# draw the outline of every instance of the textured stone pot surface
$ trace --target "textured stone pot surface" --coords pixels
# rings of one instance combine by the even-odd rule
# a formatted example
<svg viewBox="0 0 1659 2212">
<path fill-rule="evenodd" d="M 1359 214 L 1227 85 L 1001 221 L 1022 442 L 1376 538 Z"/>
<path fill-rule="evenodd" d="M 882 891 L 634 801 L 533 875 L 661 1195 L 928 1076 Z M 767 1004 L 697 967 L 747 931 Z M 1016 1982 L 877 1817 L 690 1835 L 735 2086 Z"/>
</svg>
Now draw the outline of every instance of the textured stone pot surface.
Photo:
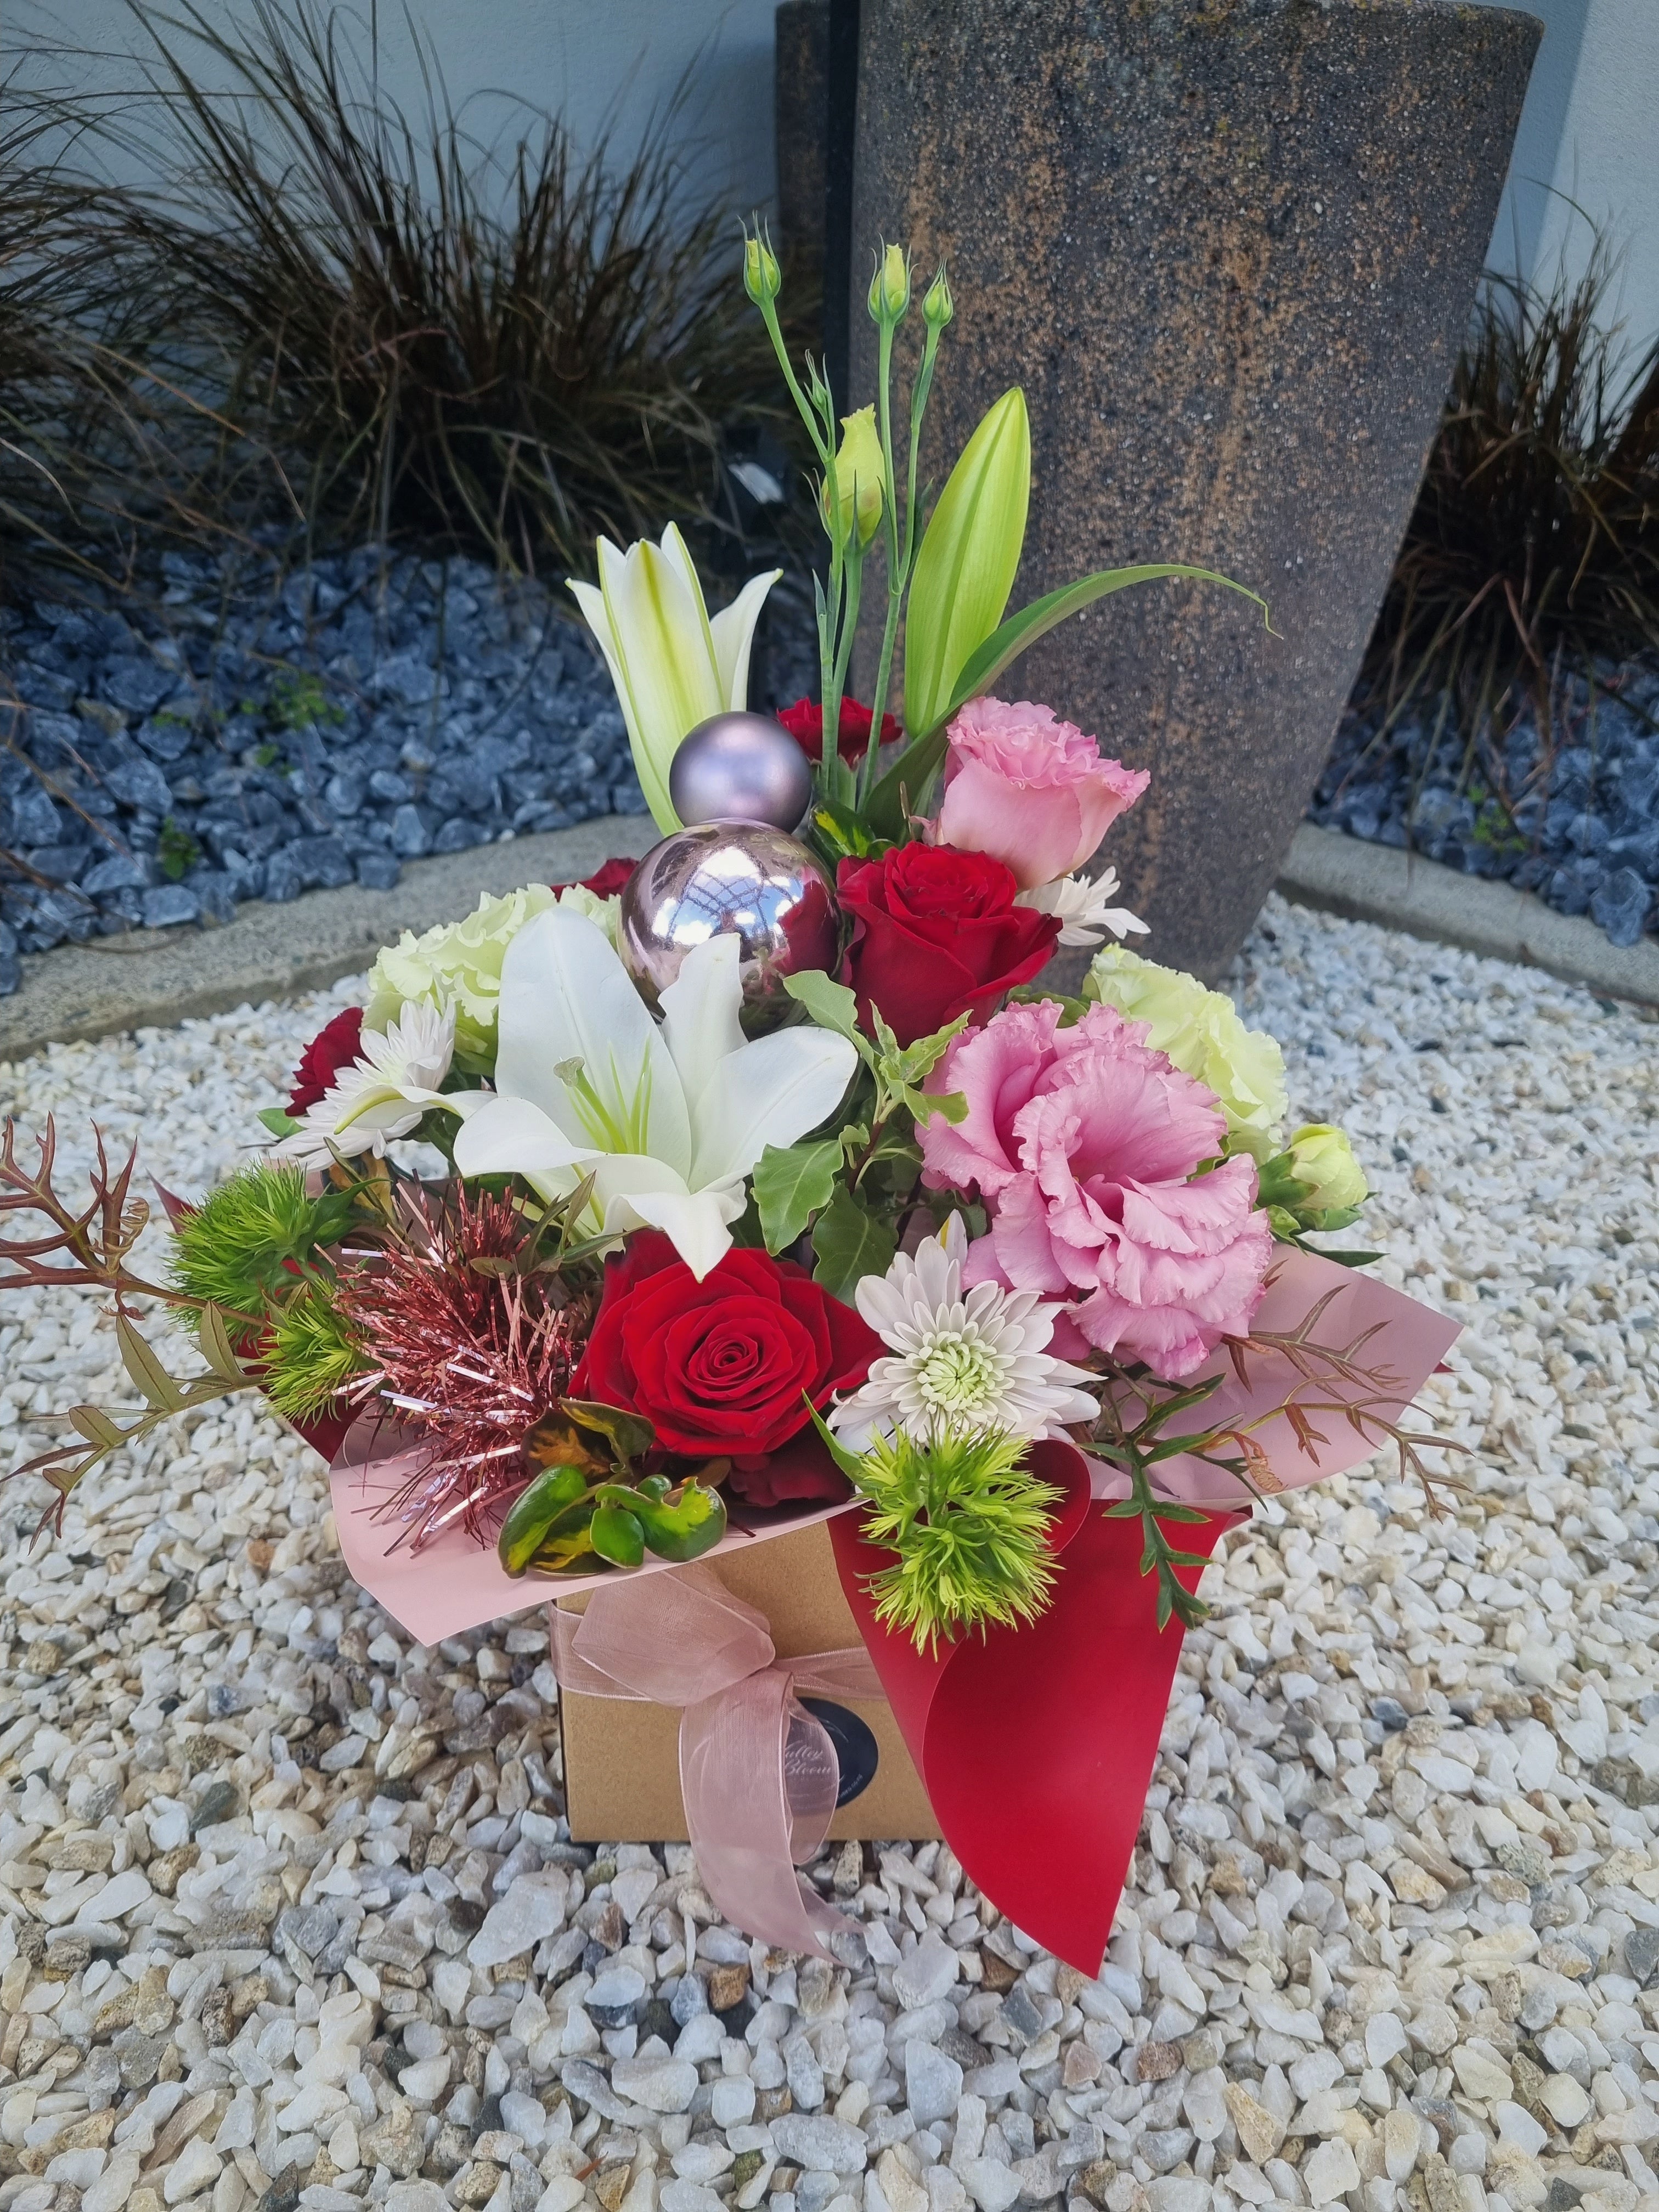
<svg viewBox="0 0 1659 2212">
<path fill-rule="evenodd" d="M 1002 678 L 1002 695 L 1044 700 L 1155 780 L 1108 843 L 1130 902 L 1153 925 L 1152 957 L 1216 977 L 1238 946 L 1291 841 L 1352 684 L 1409 513 L 1475 290 L 1540 27 L 1529 15 L 1441 0 L 863 0 L 854 236 L 909 240 L 921 279 L 945 257 L 960 306 L 933 402 L 927 461 L 936 482 L 987 404 L 1015 380 L 1027 389 L 1035 452 L 1032 512 L 1015 605 L 1091 570 L 1165 558 L 1223 569 L 1271 599 L 1275 637 L 1246 601 L 1211 588 L 1159 584 L 1106 601 L 1052 635 Z M 869 265 L 860 252 L 854 270 L 856 398 L 873 386 L 874 335 L 860 304 Z"/>
<path fill-rule="evenodd" d="M 781 0 L 775 14 L 775 110 L 778 188 L 778 227 L 775 243 L 795 271 L 816 280 L 822 270 L 824 249 L 830 0 Z"/>
</svg>

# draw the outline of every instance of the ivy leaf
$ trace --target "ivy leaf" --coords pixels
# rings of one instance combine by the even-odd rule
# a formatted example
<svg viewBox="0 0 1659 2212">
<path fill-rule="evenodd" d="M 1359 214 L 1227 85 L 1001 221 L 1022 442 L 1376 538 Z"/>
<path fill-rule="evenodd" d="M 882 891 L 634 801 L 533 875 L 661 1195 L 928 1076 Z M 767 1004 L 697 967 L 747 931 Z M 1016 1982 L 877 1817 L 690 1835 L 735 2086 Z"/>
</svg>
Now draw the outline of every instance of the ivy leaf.
<svg viewBox="0 0 1659 2212">
<path fill-rule="evenodd" d="M 874 1218 L 844 1185 L 838 1185 L 830 1203 L 820 1212 L 813 1230 L 813 1247 L 817 1258 L 813 1280 L 845 1304 L 852 1304 L 857 1282 L 867 1274 L 884 1274 L 896 1248 L 896 1239 L 890 1227 Z"/>
<path fill-rule="evenodd" d="M 768 1145 L 753 1172 L 753 1189 L 768 1252 L 775 1255 L 794 1243 L 806 1227 L 811 1218 L 830 1202 L 843 1157 L 839 1138 L 815 1143 L 799 1143 L 784 1149 Z"/>
<path fill-rule="evenodd" d="M 822 970 L 808 969 L 784 977 L 784 988 L 816 1024 L 838 1033 L 853 1043 L 866 1063 L 873 1064 L 873 1049 L 858 1025 L 856 994 Z"/>
</svg>

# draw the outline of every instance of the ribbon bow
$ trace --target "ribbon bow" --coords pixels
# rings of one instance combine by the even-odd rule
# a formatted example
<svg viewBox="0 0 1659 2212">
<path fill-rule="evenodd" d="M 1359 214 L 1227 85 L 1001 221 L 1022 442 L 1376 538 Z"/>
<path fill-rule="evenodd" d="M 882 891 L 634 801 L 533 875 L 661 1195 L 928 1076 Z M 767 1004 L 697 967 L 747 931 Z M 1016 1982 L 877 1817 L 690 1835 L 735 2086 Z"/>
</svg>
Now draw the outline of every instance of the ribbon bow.
<svg viewBox="0 0 1659 2212">
<path fill-rule="evenodd" d="M 765 1617 L 732 1595 L 708 1565 L 696 1565 L 600 1585 L 580 1616 L 552 1607 L 551 1663 L 561 1686 L 574 1693 L 659 1704 L 680 1708 L 679 1767 L 688 1832 L 708 1895 L 726 1918 L 780 1950 L 826 1956 L 829 1936 L 853 1924 L 817 1897 L 793 1870 L 817 1854 L 836 1805 L 840 1768 L 829 1733 L 799 1703 L 798 1692 L 844 1700 L 882 1698 L 881 1680 L 863 1646 L 778 1659 Z"/>
</svg>

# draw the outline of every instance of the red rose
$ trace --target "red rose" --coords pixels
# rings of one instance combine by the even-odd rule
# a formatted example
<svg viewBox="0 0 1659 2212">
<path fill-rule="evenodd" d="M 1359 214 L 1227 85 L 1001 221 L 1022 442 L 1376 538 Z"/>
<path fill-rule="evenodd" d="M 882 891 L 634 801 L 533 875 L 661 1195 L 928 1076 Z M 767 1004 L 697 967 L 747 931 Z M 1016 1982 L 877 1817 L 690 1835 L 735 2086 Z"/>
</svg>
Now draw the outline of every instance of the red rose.
<svg viewBox="0 0 1659 2212">
<path fill-rule="evenodd" d="M 803 698 L 793 706 L 779 711 L 775 719 L 795 738 L 811 760 L 820 763 L 823 756 L 823 706 Z M 860 758 L 868 748 L 872 720 L 872 708 L 849 699 L 842 699 L 838 722 L 840 757 L 850 761 Z M 895 715 L 883 715 L 882 743 L 890 742 L 900 735 L 900 726 Z"/>
<path fill-rule="evenodd" d="M 580 881 L 580 886 L 600 898 L 608 898 L 619 895 L 630 879 L 638 864 L 635 859 L 619 857 L 606 860 L 594 874 Z"/>
<path fill-rule="evenodd" d="M 988 856 L 915 842 L 891 849 L 877 860 L 842 860 L 836 883 L 841 903 L 855 925 L 842 978 L 858 994 L 860 1018 L 867 1024 L 872 1005 L 891 1027 L 902 1046 L 933 1032 L 965 1011 L 975 1023 L 989 1014 L 1004 993 L 1034 978 L 1047 962 L 1062 926 L 1057 918 L 1015 905 L 1018 881 L 1006 865 Z"/>
<path fill-rule="evenodd" d="M 350 1066 L 360 1057 L 362 1009 L 351 1006 L 337 1015 L 321 1030 L 305 1049 L 293 1079 L 293 1089 L 286 1107 L 289 1115 L 297 1118 L 324 1098 L 341 1070 Z"/>
<path fill-rule="evenodd" d="M 853 1496 L 852 1486 L 836 1466 L 816 1430 L 805 1427 L 769 1457 L 735 1461 L 727 1486 L 753 1508 L 764 1510 L 788 1504 L 839 1502 Z"/>
<path fill-rule="evenodd" d="M 642 1231 L 631 1237 L 623 1254 L 608 1261 L 600 1308 L 569 1395 L 633 1409 L 653 1423 L 660 1445 L 672 1453 L 760 1459 L 774 1453 L 807 1424 L 806 1400 L 822 1409 L 835 1391 L 857 1387 L 882 1349 L 881 1341 L 853 1310 L 830 1297 L 799 1267 L 757 1250 L 732 1249 L 700 1283 L 661 1231 Z"/>
</svg>

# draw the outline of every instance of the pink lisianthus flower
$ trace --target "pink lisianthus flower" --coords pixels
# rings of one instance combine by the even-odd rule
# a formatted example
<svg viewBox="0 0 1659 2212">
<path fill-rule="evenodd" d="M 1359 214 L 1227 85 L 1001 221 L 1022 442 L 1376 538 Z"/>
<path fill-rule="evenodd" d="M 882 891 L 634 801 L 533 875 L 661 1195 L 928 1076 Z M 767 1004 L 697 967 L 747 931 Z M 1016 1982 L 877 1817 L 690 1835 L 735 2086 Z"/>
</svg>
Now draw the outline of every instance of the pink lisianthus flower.
<svg viewBox="0 0 1659 2212">
<path fill-rule="evenodd" d="M 1109 825 L 1143 794 L 1150 775 L 1102 757 L 1097 741 L 1043 706 L 981 697 L 966 704 L 949 726 L 945 790 L 937 826 L 937 841 L 960 850 L 981 852 L 1003 860 L 1025 890 L 1039 888 L 1074 872 L 1092 857 Z"/>
<path fill-rule="evenodd" d="M 926 1184 L 978 1191 L 991 1217 L 989 1233 L 969 1247 L 963 1279 L 1069 1300 L 1068 1318 L 1086 1342 L 1174 1380 L 1200 1368 L 1224 1336 L 1245 1333 L 1261 1295 L 1274 1244 L 1266 1214 L 1257 1208 L 1255 1164 L 1247 1156 L 1232 1157 L 1201 1176 L 1194 1170 L 1220 1153 L 1226 1122 L 1213 1093 L 1145 1043 L 1148 1030 L 1101 1006 L 1064 1030 L 1054 1002 L 1012 1006 L 952 1043 L 929 1087 L 963 1094 L 969 1110 L 959 1124 L 933 1116 L 921 1127 Z M 1072 1355 L 1073 1340 L 1057 1330 L 1054 1348 Z"/>
</svg>

